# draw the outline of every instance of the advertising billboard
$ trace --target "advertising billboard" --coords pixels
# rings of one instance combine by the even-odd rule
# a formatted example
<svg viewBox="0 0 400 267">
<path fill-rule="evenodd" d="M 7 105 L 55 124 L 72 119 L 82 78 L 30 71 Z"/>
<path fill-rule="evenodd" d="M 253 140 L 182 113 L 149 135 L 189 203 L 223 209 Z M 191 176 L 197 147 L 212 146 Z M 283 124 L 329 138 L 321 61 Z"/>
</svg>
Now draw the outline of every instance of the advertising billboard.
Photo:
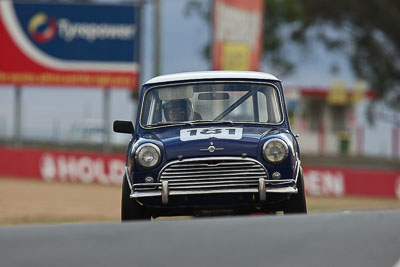
<svg viewBox="0 0 400 267">
<path fill-rule="evenodd" d="M 116 184 L 121 184 L 125 169 L 125 155 L 121 154 L 83 151 L 59 150 L 51 150 L 28 148 L 0 147 L 0 157 L 5 160 L 0 161 L 0 175 L 10 177 L 25 179 L 37 179 L 47 181 L 78 182 L 85 183 Z M 23 167 L 20 165 L 23 161 Z"/>
<path fill-rule="evenodd" d="M 264 0 L 255 0 L 251 1 L 243 0 L 215 0 L 213 10 L 213 34 L 212 57 L 214 70 L 259 70 L 259 66 L 262 53 L 263 27 L 264 5 Z"/>
<path fill-rule="evenodd" d="M 119 153 L 106 153 L 82 151 L 60 150 L 52 150 L 36 148 L 0 147 L 0 176 L 19 179 L 34 179 L 52 182 L 55 181 L 70 182 L 93 183 L 112 185 L 117 185 L 122 183 L 125 167 L 125 154 Z M 400 171 L 398 170 L 371 168 L 354 168 L 334 166 L 311 166 L 307 165 L 303 167 L 305 187 L 308 196 L 325 196 L 332 197 L 355 196 L 374 196 L 379 197 L 383 196 L 400 199 Z"/>
<path fill-rule="evenodd" d="M 89 86 L 137 88 L 138 84 L 139 64 L 138 60 L 139 32 L 139 7 L 131 5 L 75 4 L 16 2 L 5 0 L 0 2 L 0 84 L 35 85 L 56 85 Z"/>
</svg>

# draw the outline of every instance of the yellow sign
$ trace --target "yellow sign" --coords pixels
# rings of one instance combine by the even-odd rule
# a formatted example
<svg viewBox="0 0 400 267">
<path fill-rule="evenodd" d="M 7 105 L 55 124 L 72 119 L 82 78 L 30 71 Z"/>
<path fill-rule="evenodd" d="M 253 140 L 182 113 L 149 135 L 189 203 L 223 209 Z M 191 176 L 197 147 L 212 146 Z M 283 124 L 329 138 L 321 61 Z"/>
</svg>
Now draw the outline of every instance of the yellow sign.
<svg viewBox="0 0 400 267">
<path fill-rule="evenodd" d="M 355 85 L 352 97 L 352 101 L 354 104 L 358 104 L 361 100 L 362 101 L 365 95 L 366 87 L 366 83 L 362 81 L 358 81 Z"/>
<path fill-rule="evenodd" d="M 222 60 L 223 58 L 222 67 L 225 70 L 249 70 L 250 66 L 250 49 L 248 45 L 243 43 L 227 43 L 223 45 Z"/>
<path fill-rule="evenodd" d="M 347 98 L 347 87 L 345 82 L 338 81 L 333 83 L 332 84 L 328 94 L 327 102 L 332 105 L 346 105 L 348 99 Z"/>
</svg>

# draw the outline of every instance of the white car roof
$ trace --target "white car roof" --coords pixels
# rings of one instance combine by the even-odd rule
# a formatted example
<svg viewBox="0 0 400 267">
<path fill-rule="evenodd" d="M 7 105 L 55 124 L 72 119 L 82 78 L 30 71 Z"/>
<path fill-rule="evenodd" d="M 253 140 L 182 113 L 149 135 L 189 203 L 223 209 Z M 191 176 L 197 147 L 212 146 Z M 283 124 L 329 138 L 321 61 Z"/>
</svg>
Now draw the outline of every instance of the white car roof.
<svg viewBox="0 0 400 267">
<path fill-rule="evenodd" d="M 163 75 L 155 77 L 147 81 L 144 85 L 158 83 L 176 81 L 188 80 L 207 79 L 236 79 L 240 78 L 245 79 L 250 79 L 271 80 L 280 81 L 278 78 L 271 74 L 262 72 L 246 71 L 199 71 L 197 72 L 187 72 L 172 74 Z"/>
</svg>

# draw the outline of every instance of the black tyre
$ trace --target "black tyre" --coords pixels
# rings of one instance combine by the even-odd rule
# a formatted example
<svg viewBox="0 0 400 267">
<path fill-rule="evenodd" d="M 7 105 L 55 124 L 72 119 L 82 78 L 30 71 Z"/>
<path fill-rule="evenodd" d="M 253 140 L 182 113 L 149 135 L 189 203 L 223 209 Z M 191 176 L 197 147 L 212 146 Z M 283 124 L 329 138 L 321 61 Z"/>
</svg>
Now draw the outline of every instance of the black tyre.
<svg viewBox="0 0 400 267">
<path fill-rule="evenodd" d="M 131 199 L 130 196 L 130 190 L 128 182 L 126 177 L 125 174 L 123 178 L 122 189 L 121 211 L 121 221 L 140 220 L 148 220 L 152 217 L 151 216 L 147 214 L 145 208 L 138 203 L 135 199 Z"/>
<path fill-rule="evenodd" d="M 292 194 L 288 200 L 284 210 L 284 214 L 289 214 L 300 213 L 305 214 L 307 213 L 307 209 L 305 192 L 303 174 L 302 168 L 300 166 L 299 174 L 299 178 L 298 176 L 297 183 L 298 193 L 296 194 Z"/>
</svg>

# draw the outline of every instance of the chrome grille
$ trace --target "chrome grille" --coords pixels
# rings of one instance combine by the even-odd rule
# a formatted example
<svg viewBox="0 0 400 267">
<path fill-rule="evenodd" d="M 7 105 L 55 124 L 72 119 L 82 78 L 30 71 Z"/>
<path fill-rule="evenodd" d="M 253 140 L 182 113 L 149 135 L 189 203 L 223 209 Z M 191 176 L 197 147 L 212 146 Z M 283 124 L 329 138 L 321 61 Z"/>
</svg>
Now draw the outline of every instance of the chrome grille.
<svg viewBox="0 0 400 267">
<path fill-rule="evenodd" d="M 199 159 L 195 159 L 176 161 L 169 164 L 163 169 L 159 177 L 159 182 L 168 181 L 169 189 L 172 190 L 202 190 L 206 189 L 210 190 L 227 189 L 258 188 L 258 184 L 259 178 L 267 179 L 267 174 L 263 166 L 258 161 L 250 159 L 234 158 L 201 158 Z"/>
</svg>

